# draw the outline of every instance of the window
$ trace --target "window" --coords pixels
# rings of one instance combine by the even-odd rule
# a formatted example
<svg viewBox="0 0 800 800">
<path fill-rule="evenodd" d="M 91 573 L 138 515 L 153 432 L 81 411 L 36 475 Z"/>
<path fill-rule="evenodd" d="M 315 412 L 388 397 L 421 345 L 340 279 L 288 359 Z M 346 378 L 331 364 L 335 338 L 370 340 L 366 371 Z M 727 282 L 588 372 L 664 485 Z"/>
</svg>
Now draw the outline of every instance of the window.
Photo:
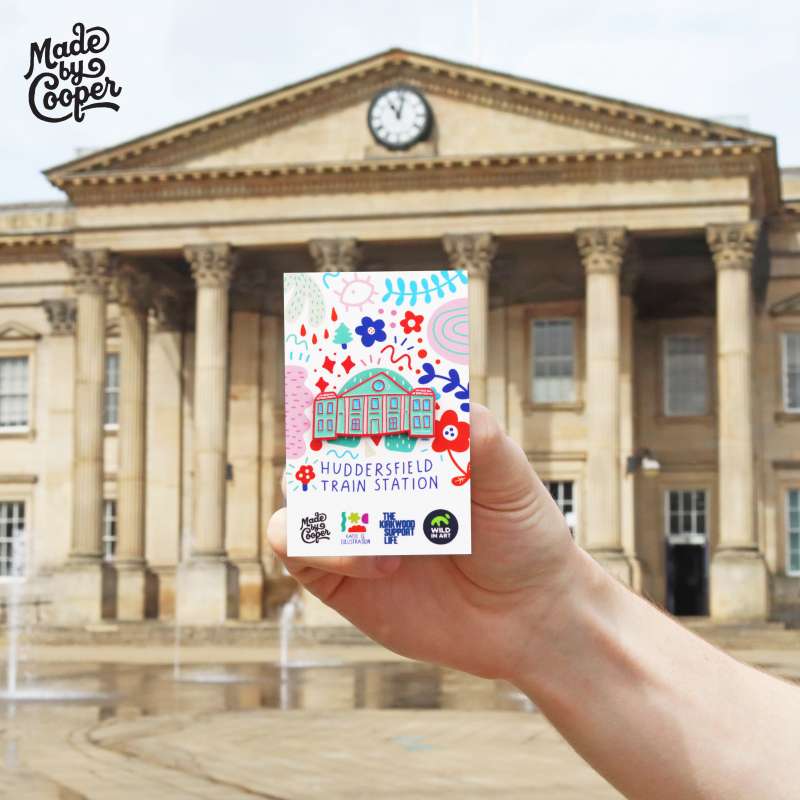
<svg viewBox="0 0 800 800">
<path fill-rule="evenodd" d="M 430 399 L 424 399 L 422 403 L 422 406 L 423 410 L 428 411 L 430 410 Z"/>
<path fill-rule="evenodd" d="M 419 428 L 421 427 L 420 418 L 419 416 L 414 416 L 413 419 L 413 424 L 415 428 Z"/>
<path fill-rule="evenodd" d="M 664 349 L 664 407 L 666 416 L 679 416 L 702 415 L 707 412 L 707 369 L 706 338 L 700 335 L 670 335 L 665 338 Z"/>
<path fill-rule="evenodd" d="M 671 544 L 705 544 L 707 535 L 707 494 L 705 490 L 670 490 L 665 493 L 665 510 L 666 534 Z"/>
<path fill-rule="evenodd" d="M 416 397 L 413 401 L 413 410 L 415 411 L 419 411 L 420 409 L 420 400 Z"/>
<path fill-rule="evenodd" d="M 107 353 L 105 363 L 105 390 L 104 413 L 104 425 L 107 427 L 116 427 L 118 424 L 119 400 L 119 353 Z"/>
<path fill-rule="evenodd" d="M 317 430 L 320 432 L 324 430 L 324 420 L 320 419 L 319 418 L 317 425 Z"/>
<path fill-rule="evenodd" d="M 28 369 L 28 357 L 0 357 L 0 430 L 26 430 L 29 424 L 28 413 L 29 402 L 28 397 L 29 386 Z"/>
<path fill-rule="evenodd" d="M 355 410 L 359 410 L 361 409 L 361 405 L 360 398 L 353 398 L 352 401 L 352 409 Z"/>
<path fill-rule="evenodd" d="M 327 403 L 327 413 L 332 415 L 333 411 L 333 402 L 331 401 Z"/>
<path fill-rule="evenodd" d="M 327 423 L 327 431 L 332 433 L 333 429 L 333 420 L 328 418 Z"/>
<path fill-rule="evenodd" d="M 371 398 L 371 409 L 379 409 L 380 405 L 380 398 L 376 397 L 372 397 L 374 398 Z"/>
<path fill-rule="evenodd" d="M 25 504 L 21 501 L 5 501 L 0 503 L 0 577 L 24 577 L 25 573 Z"/>
<path fill-rule="evenodd" d="M 557 504 L 564 516 L 571 533 L 574 536 L 577 525 L 577 519 L 575 498 L 574 481 L 549 480 L 544 482 L 546 487 Z"/>
<path fill-rule="evenodd" d="M 388 426 L 389 430 L 394 431 L 398 429 L 398 421 L 397 417 L 391 416 L 388 419 Z"/>
<path fill-rule="evenodd" d="M 116 553 L 117 535 L 117 526 L 116 515 L 117 505 L 116 500 L 105 499 L 103 509 L 103 556 L 105 561 L 113 561 Z"/>
<path fill-rule="evenodd" d="M 399 405 L 399 399 L 396 397 L 391 397 L 390 400 L 390 408 L 393 409 L 398 409 Z"/>
<path fill-rule="evenodd" d="M 548 319 L 546 320 L 534 320 L 532 329 L 533 343 L 533 400 L 537 403 L 575 402 L 574 323 L 570 319 Z"/>
<path fill-rule="evenodd" d="M 787 523 L 787 574 L 800 575 L 800 489 L 789 489 L 786 497 Z"/>
<path fill-rule="evenodd" d="M 782 335 L 782 374 L 784 410 L 788 412 L 800 412 L 800 331 L 796 332 L 787 332 Z"/>
<path fill-rule="evenodd" d="M 431 420 L 430 415 L 425 415 L 423 418 L 423 423 L 425 428 L 429 428 L 431 423 Z"/>
<path fill-rule="evenodd" d="M 381 392 L 385 387 L 385 382 L 379 379 L 372 382 L 372 390 L 376 392 Z"/>
<path fill-rule="evenodd" d="M 356 418 L 352 419 L 351 420 L 351 431 L 360 431 L 361 429 L 361 420 Z"/>
</svg>

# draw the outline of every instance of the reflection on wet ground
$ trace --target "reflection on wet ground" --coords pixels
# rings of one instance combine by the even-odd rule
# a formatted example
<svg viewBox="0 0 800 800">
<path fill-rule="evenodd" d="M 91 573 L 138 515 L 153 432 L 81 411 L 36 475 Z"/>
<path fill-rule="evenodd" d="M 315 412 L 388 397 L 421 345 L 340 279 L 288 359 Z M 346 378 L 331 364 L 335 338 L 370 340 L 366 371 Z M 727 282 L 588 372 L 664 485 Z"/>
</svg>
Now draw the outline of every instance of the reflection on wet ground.
<svg viewBox="0 0 800 800">
<path fill-rule="evenodd" d="M 109 719 L 121 714 L 142 716 L 204 711 L 240 711 L 254 709 L 303 710 L 406 709 L 497 710 L 530 712 L 536 709 L 527 697 L 506 682 L 484 680 L 439 667 L 411 662 L 355 663 L 324 662 L 320 665 L 306 663 L 283 668 L 274 664 L 193 665 L 185 667 L 176 675 L 169 666 L 118 664 L 35 664 L 24 668 L 20 677 L 21 702 L 15 703 L 17 720 L 29 713 L 44 714 L 43 704 L 82 702 L 98 707 L 99 719 Z"/>
</svg>

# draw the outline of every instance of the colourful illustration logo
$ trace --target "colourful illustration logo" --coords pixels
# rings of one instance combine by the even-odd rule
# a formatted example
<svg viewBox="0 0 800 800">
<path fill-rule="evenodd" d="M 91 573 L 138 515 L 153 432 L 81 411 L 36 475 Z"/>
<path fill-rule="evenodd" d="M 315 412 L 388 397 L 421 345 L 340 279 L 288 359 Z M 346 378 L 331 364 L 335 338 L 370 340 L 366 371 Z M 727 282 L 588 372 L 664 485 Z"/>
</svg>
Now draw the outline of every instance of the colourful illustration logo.
<svg viewBox="0 0 800 800">
<path fill-rule="evenodd" d="M 344 533 L 366 533 L 370 515 L 357 512 L 347 512 L 343 511 L 341 521 L 341 531 Z"/>
<path fill-rule="evenodd" d="M 384 512 L 383 517 L 379 522 L 379 527 L 384 530 L 384 544 L 397 544 L 400 536 L 412 536 L 415 528 L 415 520 L 411 519 L 397 519 L 395 512 Z"/>
<path fill-rule="evenodd" d="M 369 517 L 368 513 L 352 512 L 347 512 L 343 511 L 341 517 L 341 530 L 342 534 L 341 541 L 343 545 L 369 545 L 371 540 L 368 535 L 368 531 Z"/>
<path fill-rule="evenodd" d="M 330 539 L 332 533 L 326 528 L 327 514 L 318 512 L 314 516 L 302 518 L 300 529 L 301 538 L 304 543 L 311 544 L 316 544 L 322 539 Z"/>
</svg>

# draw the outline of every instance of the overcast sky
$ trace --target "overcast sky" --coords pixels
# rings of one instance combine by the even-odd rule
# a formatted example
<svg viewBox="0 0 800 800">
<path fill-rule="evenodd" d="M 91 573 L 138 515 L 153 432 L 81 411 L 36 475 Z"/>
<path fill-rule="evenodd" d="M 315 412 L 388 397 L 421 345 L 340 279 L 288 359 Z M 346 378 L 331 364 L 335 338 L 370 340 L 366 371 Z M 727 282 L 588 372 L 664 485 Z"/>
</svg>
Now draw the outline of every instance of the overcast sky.
<svg viewBox="0 0 800 800">
<path fill-rule="evenodd" d="M 548 3 L 529 0 L 477 0 L 477 15 L 473 0 L 333 1 L 138 0 L 134 2 L 65 2 L 61 0 L 0 0 L 0 202 L 11 203 L 62 197 L 42 176 L 40 170 L 74 157 L 77 148 L 102 148 L 396 46 L 569 87 L 702 117 L 746 117 L 750 128 L 777 135 L 782 166 L 800 165 L 800 2 L 796 0 L 763 0 L 757 3 L 738 0 L 681 0 L 647 5 L 639 0 L 553 0 Z M 108 73 L 122 88 L 119 112 L 100 109 L 89 112 L 83 122 L 45 123 L 35 118 L 28 107 L 26 80 L 30 43 L 51 36 L 54 42 L 70 38 L 73 23 L 106 26 L 112 38 L 104 56 Z"/>
</svg>

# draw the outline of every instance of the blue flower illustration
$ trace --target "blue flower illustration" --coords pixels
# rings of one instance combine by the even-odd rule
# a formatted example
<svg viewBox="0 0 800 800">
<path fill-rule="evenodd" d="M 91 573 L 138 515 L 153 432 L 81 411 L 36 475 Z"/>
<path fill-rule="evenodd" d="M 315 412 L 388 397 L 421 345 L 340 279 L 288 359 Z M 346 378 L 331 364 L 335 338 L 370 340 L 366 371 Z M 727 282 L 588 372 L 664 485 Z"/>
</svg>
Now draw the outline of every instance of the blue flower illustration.
<svg viewBox="0 0 800 800">
<path fill-rule="evenodd" d="M 365 315 L 361 320 L 361 324 L 355 328 L 355 333 L 361 337 L 362 344 L 366 347 L 370 347 L 376 342 L 382 342 L 386 340 L 387 335 L 384 329 L 385 325 L 385 321 L 379 319 L 375 320 Z"/>
</svg>

